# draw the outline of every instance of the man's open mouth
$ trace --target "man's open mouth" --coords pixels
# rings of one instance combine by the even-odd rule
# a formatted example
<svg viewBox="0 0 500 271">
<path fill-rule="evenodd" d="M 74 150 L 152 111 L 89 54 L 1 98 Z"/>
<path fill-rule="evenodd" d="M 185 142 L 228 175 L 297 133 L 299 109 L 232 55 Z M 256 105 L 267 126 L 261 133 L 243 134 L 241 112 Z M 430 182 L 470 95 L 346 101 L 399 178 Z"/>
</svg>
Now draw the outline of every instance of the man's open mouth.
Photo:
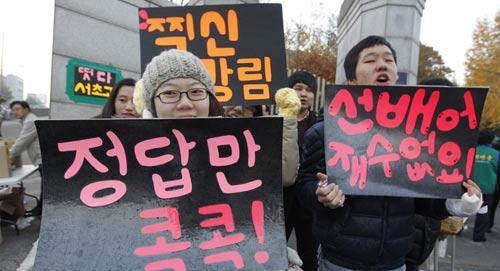
<svg viewBox="0 0 500 271">
<path fill-rule="evenodd" d="M 387 84 L 389 80 L 389 79 L 388 75 L 384 74 L 377 76 L 376 81 L 378 83 L 383 84 Z"/>
</svg>

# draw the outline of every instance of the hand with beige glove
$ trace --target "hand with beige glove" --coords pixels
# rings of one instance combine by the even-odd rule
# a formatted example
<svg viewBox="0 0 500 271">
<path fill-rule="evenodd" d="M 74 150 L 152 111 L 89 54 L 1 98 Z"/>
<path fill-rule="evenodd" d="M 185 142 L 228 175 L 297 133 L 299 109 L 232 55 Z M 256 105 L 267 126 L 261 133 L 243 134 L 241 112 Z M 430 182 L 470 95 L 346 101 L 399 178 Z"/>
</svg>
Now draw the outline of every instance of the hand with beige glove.
<svg viewBox="0 0 500 271">
<path fill-rule="evenodd" d="M 275 97 L 276 104 L 278 108 L 279 112 L 278 114 L 286 119 L 297 119 L 297 116 L 301 107 L 300 99 L 298 97 L 295 90 L 288 88 L 281 88 L 276 92 Z"/>
<path fill-rule="evenodd" d="M 278 108 L 278 115 L 284 118 L 283 129 L 282 169 L 282 179 L 283 187 L 294 185 L 299 165 L 299 156 L 297 138 L 297 116 L 301 106 L 300 100 L 297 95 L 295 90 L 288 88 L 280 88 L 275 95 L 275 101 Z M 301 271 L 302 261 L 296 251 L 287 246 L 288 261 L 289 265 L 287 271 Z"/>
<path fill-rule="evenodd" d="M 299 165 L 299 156 L 297 126 L 297 116 L 301 106 L 300 101 L 295 91 L 290 88 L 281 88 L 276 92 L 275 97 L 276 104 L 278 108 L 279 113 L 284 119 L 283 127 L 282 174 L 282 179 L 283 187 L 288 187 L 294 184 L 296 178 Z"/>
</svg>

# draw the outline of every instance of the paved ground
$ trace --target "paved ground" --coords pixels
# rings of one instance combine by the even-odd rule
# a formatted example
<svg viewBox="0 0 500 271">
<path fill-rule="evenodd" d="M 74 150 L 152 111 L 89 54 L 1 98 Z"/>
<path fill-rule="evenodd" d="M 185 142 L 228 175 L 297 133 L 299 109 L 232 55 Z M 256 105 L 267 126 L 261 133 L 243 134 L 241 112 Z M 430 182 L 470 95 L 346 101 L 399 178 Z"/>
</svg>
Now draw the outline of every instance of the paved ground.
<svg viewBox="0 0 500 271">
<path fill-rule="evenodd" d="M 6 271 L 15 270 L 27 255 L 31 248 L 33 243 L 38 237 L 40 226 L 40 218 L 36 218 L 31 222 L 31 226 L 21 230 L 19 235 L 16 235 L 15 230 L 8 225 L 1 225 L 1 231 L 3 238 L 3 244 L 0 245 L 0 271 Z M 40 192 L 40 175 L 37 173 L 25 181 L 24 184 L 26 188 L 26 192 L 38 196 Z M 30 209 L 36 205 L 35 201 L 25 196 L 26 208 Z"/>
<path fill-rule="evenodd" d="M 500 210 L 498 210 L 496 217 L 496 225 L 492 233 L 487 235 L 487 242 L 483 243 L 477 243 L 472 241 L 472 232 L 474 219 L 469 220 L 467 229 L 463 231 L 461 235 L 456 238 L 455 271 L 468 271 L 472 270 L 483 271 L 495 271 L 500 270 Z M 0 247 L 0 271 L 12 271 L 16 269 L 28 253 L 31 248 L 31 244 L 37 239 L 41 221 L 37 219 L 33 221 L 31 226 L 21 231 L 19 236 L 16 235 L 14 230 L 8 226 L 1 226 L 4 242 Z M 451 237 L 449 237 L 447 242 L 449 247 L 446 251 L 446 257 L 439 259 L 439 270 L 451 270 Z M 26 181 L 27 192 L 38 193 L 39 189 L 39 176 L 34 176 Z M 422 269 L 427 271 L 432 270 L 429 265 L 423 264 Z M 29 200 L 27 203 L 29 209 L 35 203 Z M 291 239 L 290 246 L 295 248 L 295 240 Z"/>
<path fill-rule="evenodd" d="M 474 222 L 473 218 L 469 220 L 467 224 L 468 226 L 467 230 L 463 231 L 461 235 L 457 237 L 456 245 L 455 268 L 456 271 L 474 270 L 483 271 L 496 271 L 500 270 L 500 210 L 497 210 L 495 217 L 495 224 L 492 233 L 486 235 L 487 241 L 482 243 L 474 242 L 472 240 L 472 234 Z M 447 254 L 446 258 L 441 258 L 440 261 L 439 270 L 451 270 L 451 264 L 450 249 L 447 249 Z M 451 246 L 451 241 L 448 241 L 448 248 Z"/>
<path fill-rule="evenodd" d="M 20 235 L 16 235 L 14 229 L 7 225 L 1 225 L 1 231 L 3 238 L 3 244 L 0 244 L 0 271 L 5 271 L 16 270 L 16 269 L 28 253 L 31 248 L 31 245 L 38 237 L 40 225 L 40 219 L 38 218 L 32 221 L 30 226 L 20 232 Z M 2 130 L 2 136 L 10 136 L 17 137 L 20 131 L 21 127 L 17 120 L 7 120 L 2 123 L 1 132 Z M 40 175 L 37 173 L 25 181 L 26 192 L 32 194 L 39 196 L 40 192 Z M 27 209 L 30 209 L 35 206 L 35 202 L 26 196 L 25 200 Z M 29 164 L 30 162 L 29 158 L 25 152 L 22 154 L 23 164 Z"/>
</svg>

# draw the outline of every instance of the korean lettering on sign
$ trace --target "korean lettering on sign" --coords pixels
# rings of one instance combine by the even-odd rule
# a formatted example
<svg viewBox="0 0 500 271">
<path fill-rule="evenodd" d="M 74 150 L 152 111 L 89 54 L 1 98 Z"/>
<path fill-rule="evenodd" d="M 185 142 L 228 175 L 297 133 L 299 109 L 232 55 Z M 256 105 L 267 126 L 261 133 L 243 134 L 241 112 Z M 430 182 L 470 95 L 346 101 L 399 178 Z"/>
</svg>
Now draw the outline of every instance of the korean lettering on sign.
<svg viewBox="0 0 500 271">
<path fill-rule="evenodd" d="M 462 193 L 461 183 L 471 176 L 480 117 L 487 89 L 471 88 L 380 86 L 354 86 L 330 86 L 327 90 L 325 113 L 326 117 L 325 127 L 326 161 L 329 176 L 341 183 L 341 188 L 349 194 L 380 195 L 418 197 L 459 197 Z"/>
<path fill-rule="evenodd" d="M 55 214 L 43 220 L 51 226 L 42 231 L 39 252 L 51 254 L 39 256 L 41 266 L 62 260 L 65 268 L 76 270 L 70 263 L 77 263 L 82 257 L 95 258 L 100 246 L 113 253 L 111 262 L 91 268 L 99 271 L 103 265 L 119 267 L 119 258 L 131 269 L 158 270 L 164 269 L 185 270 L 232 270 L 236 269 L 257 270 L 278 270 L 286 266 L 286 250 L 281 209 L 280 155 L 281 151 L 281 119 L 220 119 L 116 121 L 48 122 L 37 124 L 40 138 L 46 147 L 42 151 L 44 162 L 44 176 L 50 180 L 44 187 L 47 196 L 44 211 Z M 42 248 L 61 243 L 86 243 L 85 252 L 76 252 L 80 246 L 60 248 L 76 258 L 58 259 L 58 252 L 46 252 Z M 141 136 L 128 132 L 134 127 L 141 127 Z M 72 130 L 71 139 L 58 131 Z M 56 222 L 64 217 L 64 223 Z M 84 127 L 93 127 L 92 131 Z"/>
<path fill-rule="evenodd" d="M 174 48 L 190 51 L 201 58 L 210 74 L 215 87 L 216 96 L 219 101 L 226 104 L 261 104 L 272 103 L 275 91 L 285 85 L 286 79 L 286 68 L 281 5 L 247 5 L 201 6 L 139 9 L 141 48 L 141 67 L 142 72 L 151 59 L 165 49 Z"/>
</svg>

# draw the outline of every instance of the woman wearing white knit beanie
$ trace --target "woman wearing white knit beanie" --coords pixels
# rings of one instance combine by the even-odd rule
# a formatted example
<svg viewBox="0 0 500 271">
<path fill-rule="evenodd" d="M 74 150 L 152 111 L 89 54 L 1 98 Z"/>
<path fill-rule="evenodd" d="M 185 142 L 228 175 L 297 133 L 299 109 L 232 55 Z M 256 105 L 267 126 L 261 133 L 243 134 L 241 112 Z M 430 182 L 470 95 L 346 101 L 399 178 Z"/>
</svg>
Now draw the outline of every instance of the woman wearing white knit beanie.
<svg viewBox="0 0 500 271">
<path fill-rule="evenodd" d="M 215 96 L 214 92 L 214 88 L 208 72 L 199 58 L 189 52 L 173 49 L 163 52 L 159 55 L 153 58 L 146 68 L 142 78 L 143 88 L 142 96 L 144 104 L 144 109 L 151 113 L 154 118 L 173 118 L 222 116 L 222 109 Z"/>
</svg>

